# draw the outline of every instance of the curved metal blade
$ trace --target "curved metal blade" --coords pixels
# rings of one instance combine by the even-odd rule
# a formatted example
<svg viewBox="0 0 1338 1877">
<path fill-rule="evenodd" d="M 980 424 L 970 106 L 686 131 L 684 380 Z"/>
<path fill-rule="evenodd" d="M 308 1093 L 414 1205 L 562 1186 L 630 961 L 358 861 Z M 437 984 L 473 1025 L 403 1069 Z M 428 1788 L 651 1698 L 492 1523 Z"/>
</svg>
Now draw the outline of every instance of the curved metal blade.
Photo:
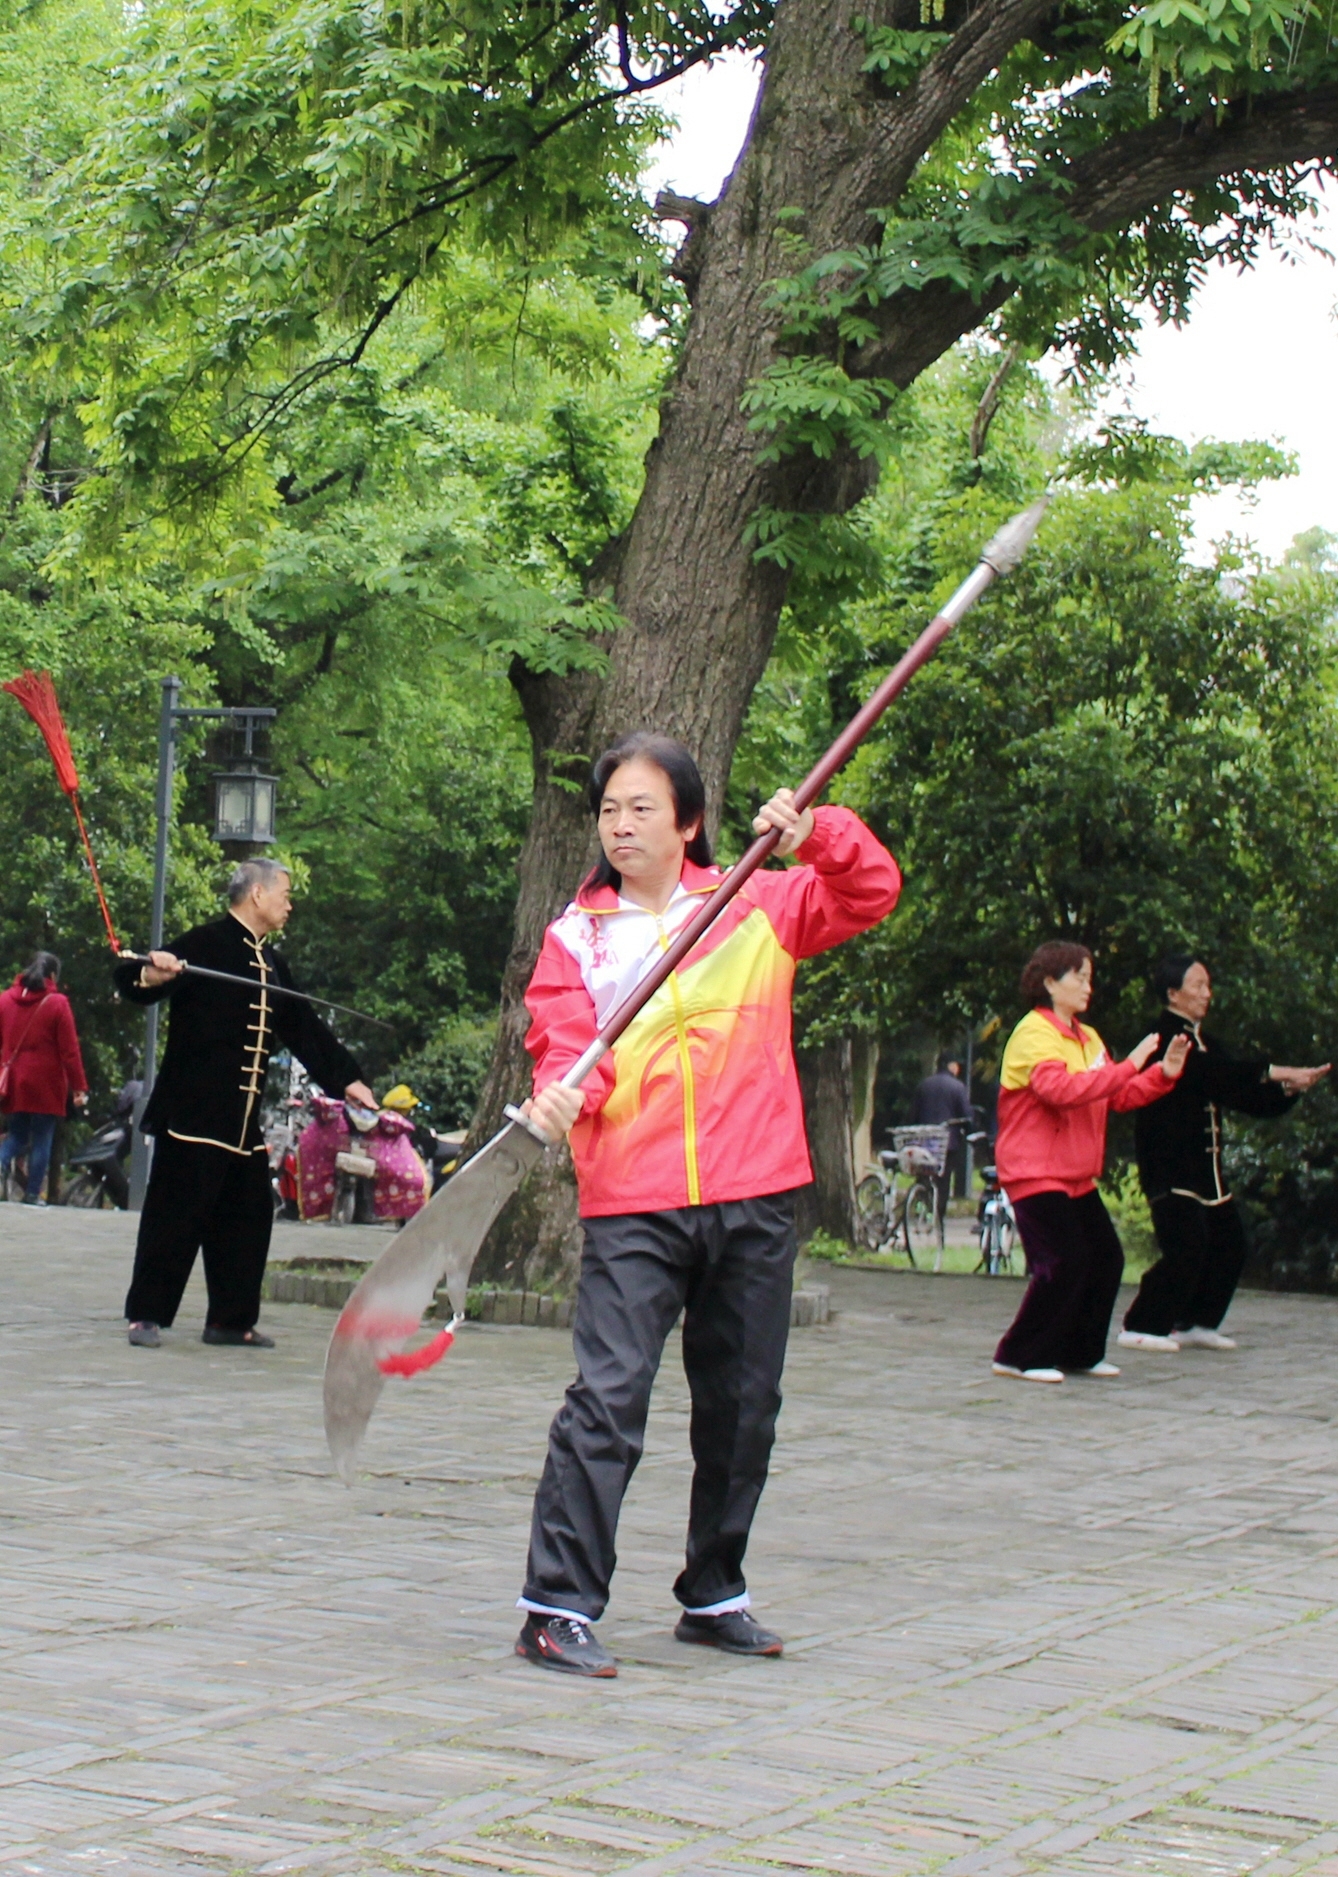
<svg viewBox="0 0 1338 1877">
<path fill-rule="evenodd" d="M 324 1376 L 324 1418 L 328 1445 L 341 1477 L 351 1483 L 358 1450 L 386 1378 L 378 1363 L 415 1332 L 443 1277 L 456 1315 L 464 1316 L 469 1273 L 485 1235 L 503 1205 L 546 1149 L 525 1127 L 511 1123 L 491 1139 L 402 1230 L 358 1284 L 337 1320 L 327 1353 Z"/>
</svg>

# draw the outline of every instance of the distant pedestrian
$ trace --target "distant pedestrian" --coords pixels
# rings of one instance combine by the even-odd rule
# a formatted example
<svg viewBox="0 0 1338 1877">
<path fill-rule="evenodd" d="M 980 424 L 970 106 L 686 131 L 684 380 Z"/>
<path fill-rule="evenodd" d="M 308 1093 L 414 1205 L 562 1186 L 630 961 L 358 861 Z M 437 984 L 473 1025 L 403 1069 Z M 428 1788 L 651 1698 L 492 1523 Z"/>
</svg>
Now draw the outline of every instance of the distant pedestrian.
<svg viewBox="0 0 1338 1877">
<path fill-rule="evenodd" d="M 42 1189 L 47 1177 L 57 1120 L 65 1116 L 71 1097 L 79 1107 L 87 1102 L 87 1082 L 69 1000 L 58 990 L 60 959 L 50 952 L 40 951 L 0 999 L 0 1110 L 7 1118 L 7 1131 L 0 1145 L 0 1195 L 7 1196 L 14 1160 L 27 1155 L 24 1204 L 43 1206 Z"/>
<path fill-rule="evenodd" d="M 966 1135 L 973 1117 L 968 1091 L 961 1078 L 961 1065 L 955 1058 L 945 1053 L 938 1057 L 936 1072 L 922 1079 L 915 1091 L 912 1103 L 912 1123 L 916 1125 L 944 1125 L 950 1130 L 943 1173 L 935 1178 L 940 1218 L 945 1218 L 954 1175 L 960 1170 L 964 1171 Z"/>
<path fill-rule="evenodd" d="M 1230 1351 L 1236 1344 L 1219 1331 L 1244 1266 L 1247 1248 L 1242 1223 L 1222 1168 L 1222 1109 L 1268 1118 L 1285 1113 L 1299 1095 L 1329 1073 L 1330 1064 L 1301 1069 L 1234 1057 L 1222 1042 L 1201 1030 L 1212 1000 L 1212 981 L 1206 966 L 1191 954 L 1175 954 L 1162 961 L 1153 984 L 1165 1003 L 1158 1027 L 1158 1055 L 1180 1037 L 1190 1050 L 1183 1077 L 1154 1119 L 1140 1114 L 1134 1126 L 1140 1182 L 1150 1205 L 1160 1258 L 1145 1273 L 1119 1338 L 1120 1345 L 1174 1353 L 1186 1346 Z"/>
<path fill-rule="evenodd" d="M 1104 1161 L 1107 1110 L 1142 1108 L 1169 1093 L 1185 1062 L 1190 1041 L 1173 1039 L 1160 1062 L 1146 1068 L 1160 1042 L 1154 1031 L 1120 1063 L 1111 1062 L 1096 1031 L 1078 1021 L 1092 994 L 1092 956 L 1081 944 L 1056 940 L 1038 947 L 1022 973 L 1021 989 L 1034 1006 L 1008 1039 L 1001 1068 L 996 1162 L 1001 1183 L 1013 1204 L 1030 1280 L 1017 1315 L 995 1352 L 994 1373 L 1038 1382 L 1063 1383 L 1066 1371 L 1113 1377 L 1120 1371 L 1104 1359 L 1110 1321 L 1123 1270 L 1123 1249 L 1095 1186 Z"/>
</svg>

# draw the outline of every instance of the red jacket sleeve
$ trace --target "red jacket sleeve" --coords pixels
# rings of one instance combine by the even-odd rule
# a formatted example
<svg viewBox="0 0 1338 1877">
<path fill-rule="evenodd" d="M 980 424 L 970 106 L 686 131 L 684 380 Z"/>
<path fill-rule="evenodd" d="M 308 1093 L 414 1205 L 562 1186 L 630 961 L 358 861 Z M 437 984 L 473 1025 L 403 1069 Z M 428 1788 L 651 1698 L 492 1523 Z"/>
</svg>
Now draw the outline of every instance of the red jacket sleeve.
<svg viewBox="0 0 1338 1877">
<path fill-rule="evenodd" d="M 1139 1073 L 1128 1059 L 1079 1073 L 1071 1072 L 1061 1059 L 1047 1059 L 1032 1069 L 1029 1086 L 1041 1102 L 1054 1107 L 1077 1107 L 1104 1100 L 1120 1112 L 1148 1105 L 1172 1087 L 1157 1063 Z"/>
<path fill-rule="evenodd" d="M 574 957 L 550 929 L 546 934 L 536 967 L 524 997 L 532 1020 L 524 1043 L 535 1064 L 533 1082 L 534 1094 L 561 1078 L 596 1038 L 597 1028 L 594 1005 Z M 593 1114 L 603 1106 L 615 1084 L 615 1071 L 611 1055 L 606 1055 L 582 1083 L 583 1114 Z"/>
<path fill-rule="evenodd" d="M 1112 1105 L 1116 1110 L 1122 1112 L 1147 1106 L 1162 1098 L 1174 1089 L 1177 1082 L 1163 1074 L 1159 1058 L 1131 1079 L 1113 1100 Z"/>
<path fill-rule="evenodd" d="M 71 1007 L 67 998 L 62 995 L 59 998 L 56 1031 L 57 1045 L 71 1093 L 86 1093 L 88 1086 Z"/>
<path fill-rule="evenodd" d="M 816 810 L 813 836 L 796 852 L 801 865 L 784 871 L 758 872 L 743 891 L 764 909 L 782 945 L 795 959 L 818 954 L 873 926 L 894 909 L 901 889 L 901 875 L 895 859 L 851 810 L 827 805 Z"/>
</svg>

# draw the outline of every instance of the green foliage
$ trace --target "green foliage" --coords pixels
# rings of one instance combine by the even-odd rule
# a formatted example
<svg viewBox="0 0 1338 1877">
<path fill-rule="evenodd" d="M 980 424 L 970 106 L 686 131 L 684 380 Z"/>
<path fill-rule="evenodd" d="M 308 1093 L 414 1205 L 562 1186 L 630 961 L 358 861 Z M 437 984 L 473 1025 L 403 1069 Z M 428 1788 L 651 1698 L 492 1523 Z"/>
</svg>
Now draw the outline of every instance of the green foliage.
<svg viewBox="0 0 1338 1877">
<path fill-rule="evenodd" d="M 407 1082 L 423 1103 L 428 1118 L 438 1130 L 448 1131 L 469 1125 L 490 1060 L 496 1033 L 496 1022 L 455 1017 L 450 1019 L 418 1050 L 403 1059 L 392 1072 L 395 1080 Z"/>
<path fill-rule="evenodd" d="M 859 1255 L 849 1243 L 818 1227 L 804 1245 L 803 1250 L 807 1257 L 824 1262 L 845 1262 Z"/>
<path fill-rule="evenodd" d="M 1155 1261 L 1158 1255 L 1150 1208 L 1142 1190 L 1135 1165 L 1126 1161 L 1107 1173 L 1101 1183 L 1102 1198 L 1118 1232 L 1124 1253 L 1126 1280 L 1131 1278 Z"/>
</svg>

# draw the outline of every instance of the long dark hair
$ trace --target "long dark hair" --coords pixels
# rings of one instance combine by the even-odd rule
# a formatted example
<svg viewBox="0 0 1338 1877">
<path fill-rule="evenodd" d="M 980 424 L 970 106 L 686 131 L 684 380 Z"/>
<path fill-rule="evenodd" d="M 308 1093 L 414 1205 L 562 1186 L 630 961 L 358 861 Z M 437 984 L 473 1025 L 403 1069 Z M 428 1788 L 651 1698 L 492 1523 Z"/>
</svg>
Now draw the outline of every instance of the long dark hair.
<svg viewBox="0 0 1338 1877">
<path fill-rule="evenodd" d="M 668 779 L 675 806 L 675 824 L 681 830 L 697 821 L 697 832 L 685 847 L 685 858 L 700 867 L 710 867 L 713 858 L 710 843 L 705 831 L 705 787 L 696 763 L 688 749 L 675 739 L 648 732 L 632 732 L 604 751 L 593 764 L 588 789 L 588 799 L 593 816 L 598 821 L 606 788 L 615 770 L 631 760 L 643 760 L 660 769 Z M 616 891 L 621 889 L 621 875 L 603 854 L 582 884 L 582 892 L 609 885 Z"/>
<path fill-rule="evenodd" d="M 48 980 L 59 981 L 61 966 L 60 958 L 50 952 L 38 951 L 22 975 L 20 981 L 23 988 L 34 993 L 42 991 Z"/>
</svg>

